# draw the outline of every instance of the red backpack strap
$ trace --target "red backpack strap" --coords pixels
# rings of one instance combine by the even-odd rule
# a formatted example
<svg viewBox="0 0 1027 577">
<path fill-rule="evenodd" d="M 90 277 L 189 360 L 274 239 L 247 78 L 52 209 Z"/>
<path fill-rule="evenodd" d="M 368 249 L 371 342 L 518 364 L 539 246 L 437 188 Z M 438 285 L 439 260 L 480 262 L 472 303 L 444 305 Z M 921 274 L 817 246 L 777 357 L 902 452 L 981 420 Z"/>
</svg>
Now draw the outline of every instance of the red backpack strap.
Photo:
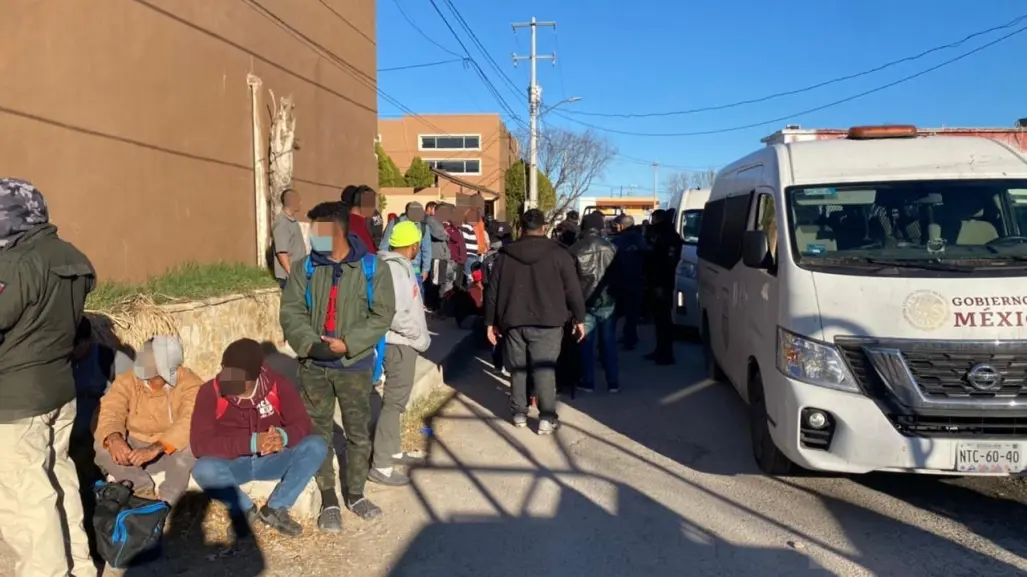
<svg viewBox="0 0 1027 577">
<path fill-rule="evenodd" d="M 213 381 L 213 386 L 216 396 L 216 419 L 220 419 L 228 409 L 228 401 L 220 395 L 219 386 L 216 377 Z"/>
<path fill-rule="evenodd" d="M 268 393 L 266 398 L 274 409 L 275 413 L 280 414 L 280 400 L 278 392 L 278 385 L 277 381 L 273 381 L 271 390 Z"/>
</svg>

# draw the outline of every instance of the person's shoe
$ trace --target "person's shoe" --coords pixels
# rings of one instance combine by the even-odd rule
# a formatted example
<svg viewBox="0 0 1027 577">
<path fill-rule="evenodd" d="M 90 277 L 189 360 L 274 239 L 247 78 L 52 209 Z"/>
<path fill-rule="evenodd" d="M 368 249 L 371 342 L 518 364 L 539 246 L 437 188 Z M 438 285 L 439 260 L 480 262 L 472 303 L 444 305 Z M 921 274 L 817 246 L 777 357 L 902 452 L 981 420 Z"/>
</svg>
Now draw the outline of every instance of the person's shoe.
<svg viewBox="0 0 1027 577">
<path fill-rule="evenodd" d="M 411 484 L 411 479 L 407 476 L 395 470 L 393 470 L 387 475 L 378 469 L 372 467 L 368 474 L 368 480 L 374 483 L 386 486 L 396 487 Z"/>
<path fill-rule="evenodd" d="M 670 366 L 676 364 L 676 360 L 672 357 L 660 357 L 655 360 L 655 364 L 659 366 Z"/>
<path fill-rule="evenodd" d="M 558 422 L 552 420 L 544 419 L 539 422 L 538 435 L 551 435 L 555 432 L 558 427 Z"/>
<path fill-rule="evenodd" d="M 265 505 L 259 512 L 259 517 L 260 521 L 280 533 L 290 537 L 296 537 L 302 534 L 303 530 L 302 526 L 297 522 L 291 518 L 288 510 L 283 508 L 277 509 L 273 509 Z"/>
<path fill-rule="evenodd" d="M 405 452 L 399 457 L 393 457 L 393 463 L 396 465 L 419 465 L 424 463 L 428 456 L 422 451 L 414 451 L 412 452 Z"/>
<path fill-rule="evenodd" d="M 611 394 L 619 394 L 621 391 L 620 385 L 614 384 L 608 386 L 608 392 Z"/>
<path fill-rule="evenodd" d="M 353 501 L 347 500 L 347 508 L 353 513 L 363 520 L 367 521 L 375 519 L 383 515 L 383 510 L 365 497 L 361 497 Z"/>
<path fill-rule="evenodd" d="M 577 385 L 575 388 L 579 391 L 587 393 L 593 393 L 596 391 L 595 390 L 594 386 L 581 385 Z"/>
<path fill-rule="evenodd" d="M 341 508 L 335 504 L 327 507 L 322 508 L 317 520 L 317 524 L 320 531 L 331 533 L 338 533 L 342 531 L 342 521 Z"/>
<path fill-rule="evenodd" d="M 500 372 L 501 375 L 508 378 L 511 377 L 511 373 L 505 368 L 503 368 Z"/>
<path fill-rule="evenodd" d="M 636 350 L 637 346 L 637 344 L 624 344 L 622 348 L 626 351 L 632 351 Z"/>
<path fill-rule="evenodd" d="M 643 359 L 649 361 L 653 361 L 658 358 L 658 354 L 655 352 L 654 352 L 644 355 Z"/>
<path fill-rule="evenodd" d="M 518 413 L 513 415 L 513 423 L 515 427 L 519 428 L 523 428 L 527 426 L 527 416 L 523 414 Z"/>
</svg>

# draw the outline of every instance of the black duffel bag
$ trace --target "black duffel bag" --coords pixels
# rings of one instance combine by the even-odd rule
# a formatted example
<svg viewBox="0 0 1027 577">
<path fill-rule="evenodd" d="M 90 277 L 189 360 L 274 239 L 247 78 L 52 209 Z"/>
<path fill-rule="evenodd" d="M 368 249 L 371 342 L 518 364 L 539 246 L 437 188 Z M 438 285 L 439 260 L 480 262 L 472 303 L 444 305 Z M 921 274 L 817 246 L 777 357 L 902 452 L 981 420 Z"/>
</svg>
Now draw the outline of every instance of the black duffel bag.
<svg viewBox="0 0 1027 577">
<path fill-rule="evenodd" d="M 127 567 L 145 553 L 158 551 L 166 520 L 170 511 L 170 506 L 166 501 L 146 499 L 133 495 L 133 488 L 131 482 L 111 483 L 100 481 L 94 487 L 96 502 L 93 524 L 96 533 L 97 549 L 105 561 L 112 567 L 118 569 Z"/>
</svg>

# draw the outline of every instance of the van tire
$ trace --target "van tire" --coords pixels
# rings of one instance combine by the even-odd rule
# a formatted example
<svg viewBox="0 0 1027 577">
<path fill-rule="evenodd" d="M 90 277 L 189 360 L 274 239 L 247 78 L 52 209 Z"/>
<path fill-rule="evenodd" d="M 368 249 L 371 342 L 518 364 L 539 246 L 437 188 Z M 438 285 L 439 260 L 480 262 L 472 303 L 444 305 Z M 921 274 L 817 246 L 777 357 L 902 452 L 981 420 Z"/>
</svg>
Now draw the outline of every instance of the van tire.
<svg viewBox="0 0 1027 577">
<path fill-rule="evenodd" d="M 753 374 L 748 385 L 749 405 L 750 436 L 754 458 L 760 470 L 770 477 L 786 476 L 794 470 L 794 464 L 780 450 L 776 445 L 771 434 L 766 406 L 764 390 L 761 374 L 758 369 Z"/>
<path fill-rule="evenodd" d="M 727 382 L 727 377 L 715 358 L 712 348 L 712 337 L 709 326 L 708 318 L 704 313 L 702 322 L 701 339 L 705 361 L 707 369 L 707 377 L 712 380 L 718 382 Z"/>
</svg>

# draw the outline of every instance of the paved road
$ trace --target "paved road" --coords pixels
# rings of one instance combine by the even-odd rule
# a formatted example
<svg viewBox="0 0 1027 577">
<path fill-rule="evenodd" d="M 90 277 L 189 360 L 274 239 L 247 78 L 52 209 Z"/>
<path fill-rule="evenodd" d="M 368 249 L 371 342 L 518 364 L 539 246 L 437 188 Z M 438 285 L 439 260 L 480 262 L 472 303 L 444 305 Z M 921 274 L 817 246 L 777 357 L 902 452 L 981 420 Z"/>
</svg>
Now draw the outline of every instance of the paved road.
<svg viewBox="0 0 1027 577">
<path fill-rule="evenodd" d="M 771 576 L 776 575 L 1023 575 L 1027 569 L 1027 500 L 1020 481 L 981 479 L 971 481 L 884 475 L 849 478 L 808 477 L 773 480 L 758 474 L 750 456 L 744 406 L 731 388 L 704 380 L 699 347 L 680 343 L 677 367 L 657 367 L 641 360 L 641 352 L 623 354 L 623 395 L 578 395 L 561 413 L 564 426 L 555 438 L 539 437 L 506 424 L 505 383 L 478 365 L 453 382 L 461 393 L 435 425 L 437 436 L 432 446 L 434 469 L 415 473 L 423 504 L 437 520 L 421 529 L 397 560 L 391 575 L 445 576 L 460 575 L 667 575 Z"/>
<path fill-rule="evenodd" d="M 844 479 L 810 477 L 773 480 L 757 474 L 750 457 L 744 407 L 730 387 L 704 381 L 698 348 L 680 342 L 677 367 L 656 367 L 641 360 L 641 352 L 623 355 L 623 395 L 598 394 L 567 401 L 561 413 L 563 426 L 555 437 L 541 437 L 507 423 L 506 381 L 488 371 L 481 359 L 468 355 L 462 370 L 448 377 L 459 393 L 432 423 L 431 467 L 414 471 L 412 489 L 372 489 L 370 495 L 386 509 L 386 519 L 370 525 L 347 516 L 346 531 L 339 537 L 319 535 L 292 541 L 262 537 L 261 550 L 216 562 L 205 561 L 205 541 L 173 546 L 175 559 L 159 570 L 138 575 L 334 576 L 429 577 L 585 576 L 596 577 L 709 575 L 766 577 L 806 575 L 1001 576 L 1027 573 L 1027 494 L 1019 480 L 957 480 L 881 475 Z"/>
</svg>

